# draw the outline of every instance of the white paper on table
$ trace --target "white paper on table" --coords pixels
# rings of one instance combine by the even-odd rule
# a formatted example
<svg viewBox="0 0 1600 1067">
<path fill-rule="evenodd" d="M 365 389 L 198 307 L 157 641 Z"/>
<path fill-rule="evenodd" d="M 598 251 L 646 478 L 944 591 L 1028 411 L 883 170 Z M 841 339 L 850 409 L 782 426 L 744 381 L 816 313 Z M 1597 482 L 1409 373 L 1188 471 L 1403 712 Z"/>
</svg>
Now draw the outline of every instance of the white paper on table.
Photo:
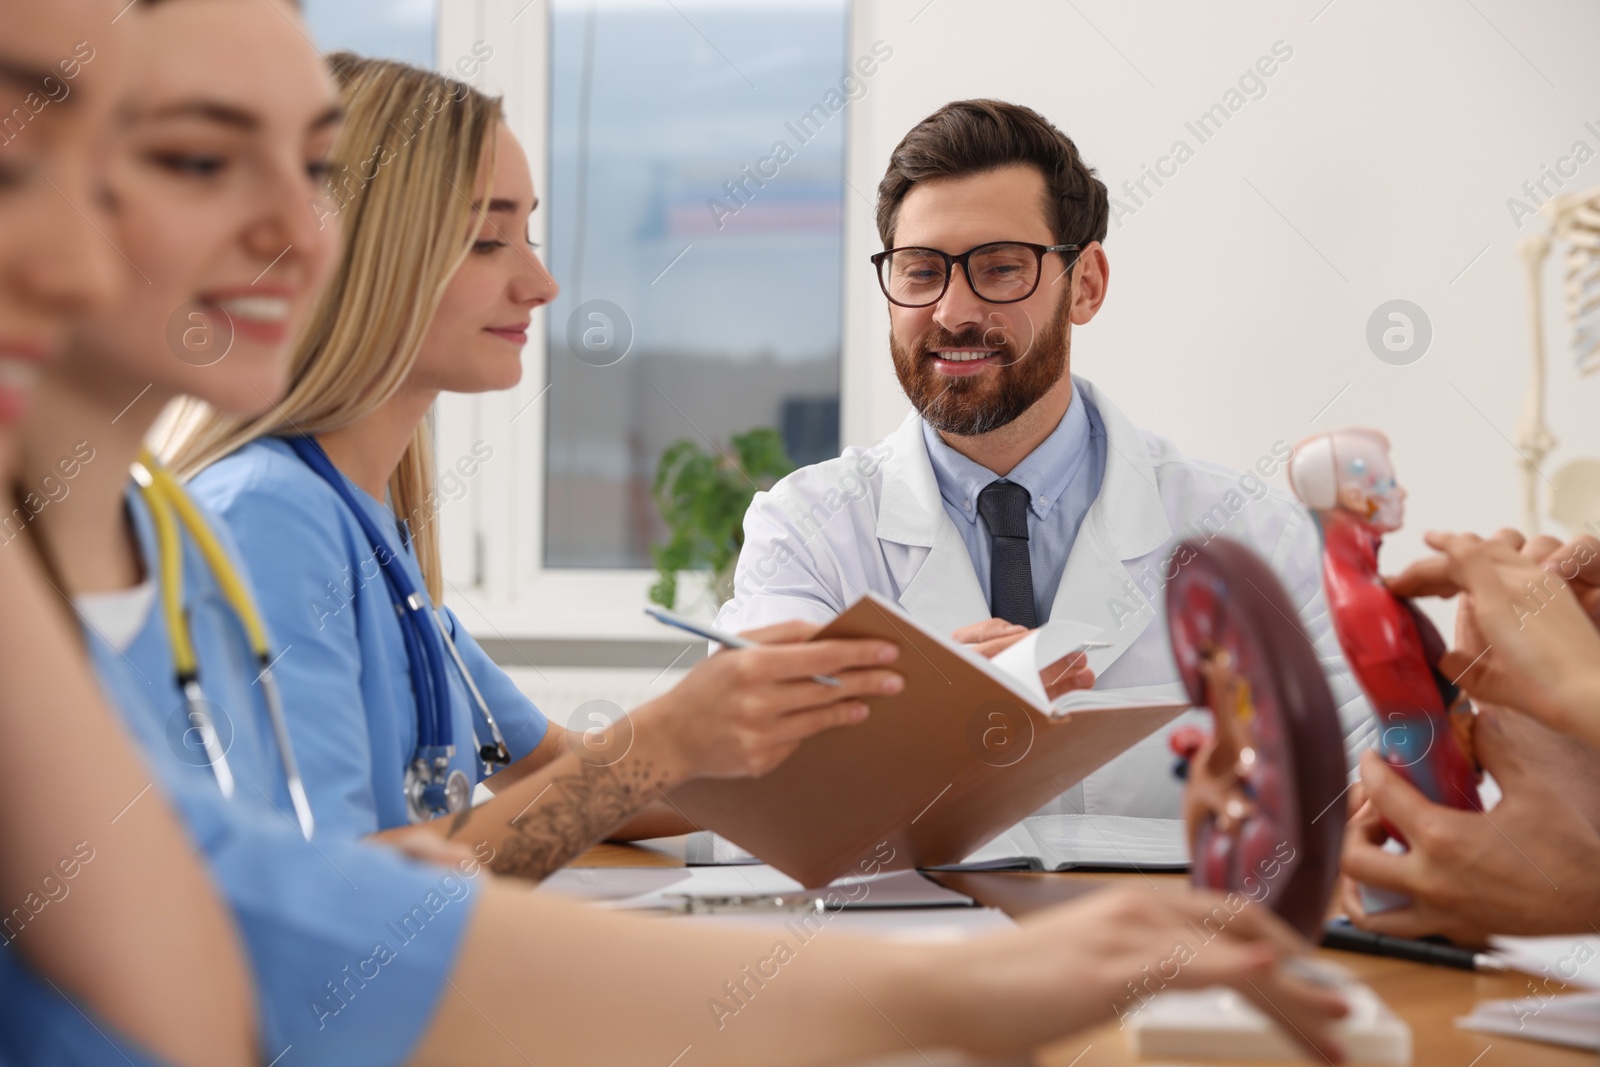
<svg viewBox="0 0 1600 1067">
<path fill-rule="evenodd" d="M 1600 937 L 1585 937 L 1574 934 L 1542 937 L 1491 937 L 1490 942 L 1494 956 L 1511 969 L 1538 976 L 1552 978 L 1578 988 L 1600 989 Z"/>
<path fill-rule="evenodd" d="M 829 889 L 850 891 L 836 893 L 839 903 L 847 909 L 970 907 L 973 899 L 933 883 L 915 871 L 904 870 L 840 878 L 823 889 L 806 891 L 800 883 L 766 864 L 685 868 L 686 878 L 629 898 L 613 900 L 603 906 L 622 909 L 675 909 L 683 896 L 710 897 L 749 897 L 806 893 L 826 895 Z M 849 888 L 865 883 L 862 889 Z"/>
<path fill-rule="evenodd" d="M 1600 993 L 1579 993 L 1550 996 L 1478 1002 L 1471 1015 L 1457 1018 L 1456 1027 L 1600 1051 Z"/>
<path fill-rule="evenodd" d="M 682 868 L 654 867 L 647 868 L 567 867 L 555 871 L 536 886 L 536 891 L 571 897 L 587 901 L 612 901 L 629 899 L 660 890 L 687 879 L 690 873 Z"/>
<path fill-rule="evenodd" d="M 674 921 L 763 929 L 795 935 L 828 929 L 885 940 L 920 943 L 947 943 L 1014 928 L 1017 924 L 1000 909 L 981 907 L 949 907 L 945 908 L 853 908 L 801 917 L 792 912 L 750 911 L 688 916 Z"/>
</svg>

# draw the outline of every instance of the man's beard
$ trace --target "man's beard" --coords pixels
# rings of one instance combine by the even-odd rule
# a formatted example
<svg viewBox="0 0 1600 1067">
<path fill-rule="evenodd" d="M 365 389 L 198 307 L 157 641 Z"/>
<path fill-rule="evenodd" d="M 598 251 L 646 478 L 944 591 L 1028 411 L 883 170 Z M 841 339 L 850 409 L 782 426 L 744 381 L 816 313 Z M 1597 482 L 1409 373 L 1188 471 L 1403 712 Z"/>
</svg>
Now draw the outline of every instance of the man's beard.
<svg viewBox="0 0 1600 1067">
<path fill-rule="evenodd" d="M 1007 331 L 974 327 L 954 335 L 935 323 L 910 352 L 899 344 L 891 329 L 890 346 L 897 376 L 905 393 L 922 418 L 937 431 L 960 436 L 976 436 L 997 430 L 1016 420 L 1059 382 L 1068 364 L 1070 344 L 1067 310 L 1067 292 L 1046 326 L 1032 338 L 1015 338 Z M 1001 365 L 969 377 L 948 377 L 933 369 L 931 350 L 939 348 L 995 349 Z"/>
</svg>

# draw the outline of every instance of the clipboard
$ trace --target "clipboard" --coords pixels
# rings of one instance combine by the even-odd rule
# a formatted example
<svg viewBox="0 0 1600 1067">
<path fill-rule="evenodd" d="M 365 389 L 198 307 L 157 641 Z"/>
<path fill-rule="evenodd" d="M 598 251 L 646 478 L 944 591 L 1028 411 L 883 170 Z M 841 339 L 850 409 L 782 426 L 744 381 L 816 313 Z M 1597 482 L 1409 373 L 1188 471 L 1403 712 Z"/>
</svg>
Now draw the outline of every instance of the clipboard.
<svg viewBox="0 0 1600 1067">
<path fill-rule="evenodd" d="M 1168 699 L 1127 699 L 1114 690 L 1077 692 L 1050 706 L 1036 677 L 1029 681 L 922 627 L 895 604 L 869 592 L 813 638 L 878 638 L 896 643 L 902 651 L 893 668 L 905 676 L 905 689 L 893 696 L 866 698 L 872 712 L 862 723 L 813 735 L 780 767 L 757 779 L 696 779 L 670 792 L 672 804 L 703 828 L 717 832 L 810 889 L 864 871 L 955 864 L 1191 707 L 1174 686 Z"/>
</svg>

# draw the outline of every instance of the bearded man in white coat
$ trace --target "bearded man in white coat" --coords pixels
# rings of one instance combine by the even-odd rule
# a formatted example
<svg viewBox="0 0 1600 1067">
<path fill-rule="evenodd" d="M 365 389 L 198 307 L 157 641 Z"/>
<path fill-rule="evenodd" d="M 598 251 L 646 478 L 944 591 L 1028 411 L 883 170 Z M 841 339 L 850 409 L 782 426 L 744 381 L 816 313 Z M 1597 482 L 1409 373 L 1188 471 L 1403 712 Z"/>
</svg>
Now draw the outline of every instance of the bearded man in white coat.
<svg viewBox="0 0 1600 1067">
<path fill-rule="evenodd" d="M 1073 328 L 1091 322 L 1107 296 L 1108 193 L 1070 139 L 1033 110 L 995 100 L 950 103 L 915 126 L 896 148 L 879 189 L 877 220 L 885 251 L 873 257 L 891 316 L 890 350 L 899 380 L 915 410 L 896 431 L 876 444 L 797 471 L 755 498 L 746 516 L 734 594 L 716 620 L 724 629 L 745 630 L 795 618 L 825 623 L 869 590 L 896 602 L 918 621 L 992 655 L 1046 620 L 1069 619 L 1095 626 L 1109 647 L 1090 652 L 1087 667 L 1055 680 L 1051 695 L 1092 683 L 1103 689 L 1172 686 L 1178 681 L 1166 624 L 1163 590 L 1188 557 L 1179 542 L 1223 535 L 1245 543 L 1273 567 L 1300 613 L 1293 621 L 1318 648 L 1344 726 L 1347 764 L 1371 739 L 1374 718 L 1342 659 L 1323 600 L 1318 529 L 1296 500 L 1264 482 L 1290 459 L 1284 444 L 1246 473 L 1186 457 L 1166 438 L 1134 426 L 1094 384 L 1069 373 Z M 1126 752 L 1042 810 L 1049 812 L 1177 818 L 1182 784 L 1173 777 L 1167 734 L 1181 724 L 1207 722 L 1205 712 L 1191 712 Z"/>
</svg>

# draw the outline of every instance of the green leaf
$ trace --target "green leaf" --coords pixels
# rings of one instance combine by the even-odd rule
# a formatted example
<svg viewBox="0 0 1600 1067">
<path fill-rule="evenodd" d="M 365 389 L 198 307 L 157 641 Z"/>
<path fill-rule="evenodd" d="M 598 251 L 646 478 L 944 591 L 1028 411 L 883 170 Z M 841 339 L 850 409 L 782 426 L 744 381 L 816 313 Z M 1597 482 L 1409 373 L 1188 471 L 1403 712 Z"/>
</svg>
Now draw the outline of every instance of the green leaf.
<svg viewBox="0 0 1600 1067">
<path fill-rule="evenodd" d="M 675 600 L 677 575 L 684 570 L 705 570 L 713 572 L 719 597 L 729 592 L 727 581 L 743 543 L 743 519 L 757 490 L 764 490 L 795 469 L 784 448 L 781 436 L 773 427 L 759 427 L 730 437 L 729 448 L 707 452 L 695 441 L 684 439 L 674 442 L 661 455 L 651 492 L 670 535 L 665 543 L 652 546 L 652 554 L 660 579 L 650 590 L 652 601 L 671 608 Z"/>
</svg>

